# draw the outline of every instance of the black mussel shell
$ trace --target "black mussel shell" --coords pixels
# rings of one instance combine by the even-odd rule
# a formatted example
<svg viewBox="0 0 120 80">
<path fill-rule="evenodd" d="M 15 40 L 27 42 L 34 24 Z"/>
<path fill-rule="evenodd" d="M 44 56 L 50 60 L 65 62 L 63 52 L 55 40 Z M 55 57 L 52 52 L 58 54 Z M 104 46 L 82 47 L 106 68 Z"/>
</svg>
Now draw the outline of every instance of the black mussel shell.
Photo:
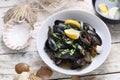
<svg viewBox="0 0 120 80">
<path fill-rule="evenodd" d="M 102 45 L 102 41 L 99 35 L 95 32 L 91 30 L 88 30 L 88 32 L 90 35 L 92 39 L 92 43 L 93 45 L 97 45 L 101 46 Z"/>
<path fill-rule="evenodd" d="M 46 47 L 49 48 L 54 51 L 58 51 L 56 50 L 58 49 L 56 44 L 54 40 L 51 38 L 49 36 L 45 44 Z"/>
<path fill-rule="evenodd" d="M 89 63 L 93 62 L 92 61 L 91 54 L 89 52 L 85 52 L 84 60 Z"/>
<path fill-rule="evenodd" d="M 64 21 L 60 20 L 57 20 L 53 23 L 56 25 L 60 24 L 60 23 L 64 24 Z"/>
<path fill-rule="evenodd" d="M 53 32 L 56 33 L 62 33 L 62 35 L 66 27 L 66 25 L 62 24 L 57 24 L 59 25 L 54 25 L 53 28 Z"/>
</svg>

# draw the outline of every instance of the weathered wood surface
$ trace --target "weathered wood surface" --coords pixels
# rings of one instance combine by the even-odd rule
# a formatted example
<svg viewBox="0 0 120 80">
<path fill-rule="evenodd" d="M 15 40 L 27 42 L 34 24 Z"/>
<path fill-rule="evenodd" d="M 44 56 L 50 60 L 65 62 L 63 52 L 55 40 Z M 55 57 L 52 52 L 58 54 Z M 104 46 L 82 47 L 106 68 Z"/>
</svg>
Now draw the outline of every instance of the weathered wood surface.
<svg viewBox="0 0 120 80">
<path fill-rule="evenodd" d="M 24 62 L 30 64 L 31 69 L 34 73 L 35 72 L 42 66 L 46 66 L 42 60 L 41 59 L 37 51 L 36 46 L 36 37 L 37 33 L 40 28 L 41 23 L 49 16 L 53 13 L 42 12 L 39 12 L 38 15 L 38 21 L 35 25 L 35 29 L 32 33 L 32 36 L 33 38 L 30 43 L 29 47 L 26 48 L 26 49 L 18 51 L 14 51 L 10 49 L 5 46 L 2 40 L 2 33 L 4 24 L 3 19 L 4 13 L 12 6 L 17 4 L 21 0 L 8 0 L 8 2 L 5 2 L 5 0 L 0 0 L 0 80 L 13 80 L 14 73 L 15 74 L 16 74 L 14 70 L 14 66 L 18 63 L 20 62 Z M 120 72 L 120 54 L 119 56 L 120 52 L 119 50 L 120 44 L 120 24 L 118 25 L 114 25 L 108 24 L 108 27 L 111 33 L 112 37 L 112 46 L 109 57 L 107 59 L 104 63 L 103 65 L 102 65 L 97 69 L 92 72 L 87 74 L 83 76 L 81 76 L 81 80 L 120 80 L 120 76 L 119 78 Z M 71 78 L 71 76 L 62 74 L 55 71 L 51 79 L 64 78 L 69 78 L 65 80 L 67 80 Z M 77 9 L 80 7 L 76 7 Z"/>
</svg>

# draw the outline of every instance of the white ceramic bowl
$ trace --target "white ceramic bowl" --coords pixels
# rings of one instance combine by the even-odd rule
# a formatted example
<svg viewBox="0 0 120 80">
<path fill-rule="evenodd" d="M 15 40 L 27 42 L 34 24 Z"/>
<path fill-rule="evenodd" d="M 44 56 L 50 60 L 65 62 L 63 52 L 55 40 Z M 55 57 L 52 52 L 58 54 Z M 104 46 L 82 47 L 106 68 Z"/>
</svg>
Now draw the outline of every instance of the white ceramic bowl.
<svg viewBox="0 0 120 80">
<path fill-rule="evenodd" d="M 51 68 L 54 70 L 59 72 L 62 73 L 70 75 L 80 75 L 85 74 L 94 70 L 100 66 L 106 59 L 110 51 L 111 45 L 111 38 L 110 33 L 105 23 L 100 19 L 94 15 L 91 14 L 83 11 L 77 10 L 68 10 L 66 11 L 62 11 L 54 14 L 47 19 L 45 21 L 42 25 L 41 27 L 42 27 L 39 31 L 37 38 L 37 47 L 39 54 L 44 62 Z M 87 67 L 83 69 L 79 70 L 75 70 L 65 69 L 61 67 L 55 65 L 53 60 L 50 59 L 50 58 L 44 50 L 45 40 L 46 42 L 48 30 L 48 26 L 52 26 L 53 25 L 55 20 L 65 20 L 67 19 L 74 19 L 88 23 L 93 26 L 96 30 L 96 31 L 100 36 L 102 39 L 102 46 L 100 46 L 100 55 L 96 56 L 93 62 Z"/>
</svg>

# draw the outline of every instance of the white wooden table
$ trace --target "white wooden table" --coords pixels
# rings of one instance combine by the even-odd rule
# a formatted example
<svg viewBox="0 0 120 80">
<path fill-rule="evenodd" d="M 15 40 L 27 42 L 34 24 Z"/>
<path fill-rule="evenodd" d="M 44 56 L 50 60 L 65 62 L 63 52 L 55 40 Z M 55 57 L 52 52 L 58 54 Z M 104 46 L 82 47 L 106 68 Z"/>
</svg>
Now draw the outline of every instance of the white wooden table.
<svg viewBox="0 0 120 80">
<path fill-rule="evenodd" d="M 15 51 L 10 49 L 5 46 L 2 40 L 2 34 L 4 22 L 2 17 L 3 17 L 5 12 L 14 5 L 16 5 L 20 3 L 20 1 L 25 1 L 23 0 L 0 0 L 0 80 L 13 80 L 15 72 L 14 67 L 16 64 L 21 62 L 28 63 L 30 66 L 32 71 L 35 72 L 42 66 L 46 66 L 38 54 L 36 47 L 36 35 L 41 24 L 46 18 L 52 14 L 53 13 L 44 12 L 40 12 L 36 15 L 38 15 L 38 22 L 34 25 L 35 29 L 32 33 L 32 35 L 33 39 L 31 41 L 29 45 L 26 49 L 18 51 Z M 112 39 L 112 46 L 109 57 L 107 59 L 100 67 L 93 71 L 85 75 L 79 77 L 82 78 L 79 80 L 120 80 L 120 46 L 120 24 L 115 25 L 107 24 L 109 29 L 111 33 Z M 51 78 L 51 79 L 68 80 L 72 79 L 71 78 L 71 76 L 62 74 L 55 71 L 54 72 Z M 72 6 L 78 6 L 77 8 L 79 9 L 79 5 L 80 5 L 79 0 L 77 1 L 79 2 L 73 3 L 71 8 L 75 8 Z M 91 0 L 84 0 L 88 2 Z M 68 7 L 67 7 L 63 9 L 68 9 Z M 78 4 L 78 5 L 74 5 L 77 4 Z"/>
</svg>

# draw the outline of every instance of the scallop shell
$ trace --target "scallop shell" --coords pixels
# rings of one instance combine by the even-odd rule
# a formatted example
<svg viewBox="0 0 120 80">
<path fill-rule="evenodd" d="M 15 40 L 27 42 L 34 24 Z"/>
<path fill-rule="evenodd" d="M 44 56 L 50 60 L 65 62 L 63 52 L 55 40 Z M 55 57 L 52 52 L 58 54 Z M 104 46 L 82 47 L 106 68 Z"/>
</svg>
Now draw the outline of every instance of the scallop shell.
<svg viewBox="0 0 120 80">
<path fill-rule="evenodd" d="M 20 74 L 16 80 L 29 80 L 30 73 L 28 72 L 24 72 Z"/>
<path fill-rule="evenodd" d="M 22 73 L 18 75 L 13 79 L 16 80 L 43 80 L 32 73 L 28 72 L 22 72 Z"/>
<path fill-rule="evenodd" d="M 20 21 L 24 19 L 27 21 L 29 22 L 27 23 L 30 23 L 32 25 L 36 22 L 37 18 L 35 14 L 32 10 L 29 5 L 25 4 L 21 5 L 19 5 L 14 7 L 10 9 L 5 13 L 4 20 L 5 23 L 9 21 L 10 19 L 14 19 Z"/>
<path fill-rule="evenodd" d="M 6 46 L 10 48 L 11 49 L 15 50 L 19 50 L 24 48 L 27 47 L 27 46 L 29 42 L 31 37 L 30 34 L 30 24 L 23 20 L 24 21 L 22 21 L 11 20 L 7 22 L 4 27 L 3 36 L 3 40 Z"/>
<path fill-rule="evenodd" d="M 42 80 L 42 79 L 33 74 L 30 74 L 29 79 L 30 80 Z"/>
</svg>

